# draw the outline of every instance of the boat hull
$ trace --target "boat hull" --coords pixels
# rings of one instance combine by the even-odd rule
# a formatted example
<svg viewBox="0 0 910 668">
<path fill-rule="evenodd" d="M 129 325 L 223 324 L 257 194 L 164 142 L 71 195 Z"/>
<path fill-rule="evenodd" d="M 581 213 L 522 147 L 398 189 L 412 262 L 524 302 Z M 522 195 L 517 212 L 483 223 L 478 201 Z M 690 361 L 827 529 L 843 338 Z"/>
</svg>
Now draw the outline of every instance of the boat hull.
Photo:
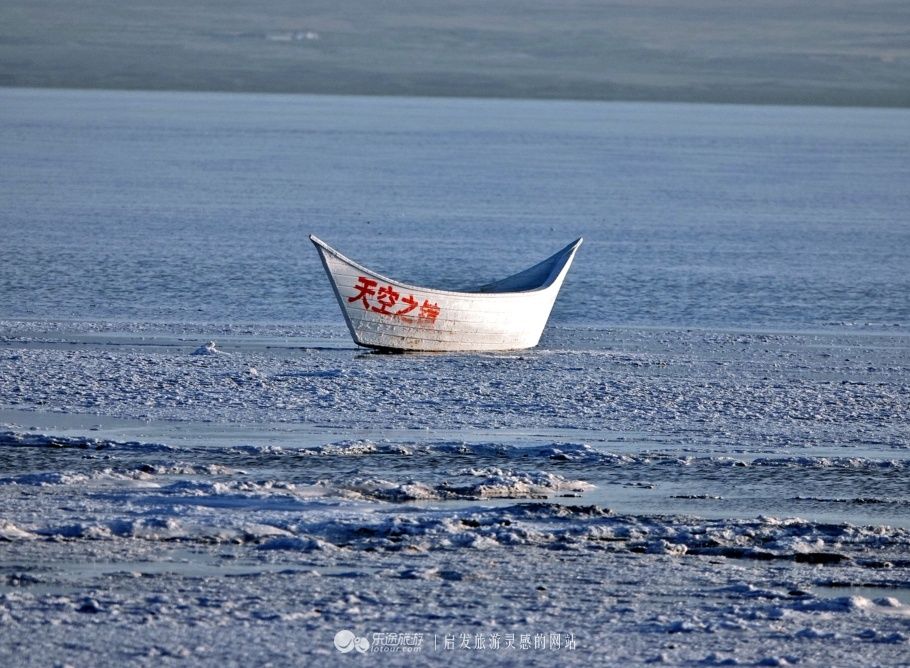
<svg viewBox="0 0 910 668">
<path fill-rule="evenodd" d="M 565 249 L 567 257 L 554 271 L 552 279 L 539 289 L 513 292 L 455 292 L 412 286 L 378 274 L 350 260 L 312 236 L 354 341 L 360 346 L 397 351 L 433 351 L 437 352 L 514 350 L 535 347 L 539 341 L 568 268 L 580 242 Z"/>
</svg>

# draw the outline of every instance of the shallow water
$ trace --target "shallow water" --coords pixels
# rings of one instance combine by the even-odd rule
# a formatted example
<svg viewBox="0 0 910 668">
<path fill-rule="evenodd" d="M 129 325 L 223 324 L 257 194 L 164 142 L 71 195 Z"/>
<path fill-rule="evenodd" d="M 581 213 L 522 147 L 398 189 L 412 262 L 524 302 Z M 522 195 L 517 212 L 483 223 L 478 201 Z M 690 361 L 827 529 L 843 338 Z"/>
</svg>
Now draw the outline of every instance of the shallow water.
<svg viewBox="0 0 910 668">
<path fill-rule="evenodd" d="M 526 267 L 581 235 L 587 239 L 554 312 L 554 324 L 809 328 L 870 323 L 877 326 L 910 325 L 910 226 L 905 215 L 910 208 L 910 114 L 905 110 L 843 109 L 473 100 L 10 90 L 0 90 L 1 234 L 0 314 L 237 322 L 337 322 L 337 308 L 306 235 L 312 231 L 366 265 L 423 285 L 476 285 Z"/>
</svg>

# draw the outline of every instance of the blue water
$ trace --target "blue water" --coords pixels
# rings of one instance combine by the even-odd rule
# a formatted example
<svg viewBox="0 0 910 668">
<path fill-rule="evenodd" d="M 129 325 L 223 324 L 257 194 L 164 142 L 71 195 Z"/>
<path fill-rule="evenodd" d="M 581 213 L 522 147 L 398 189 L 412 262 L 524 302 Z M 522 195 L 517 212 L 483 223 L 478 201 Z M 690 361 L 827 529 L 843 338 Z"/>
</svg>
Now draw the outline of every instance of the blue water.
<svg viewBox="0 0 910 668">
<path fill-rule="evenodd" d="M 634 325 L 811 329 L 864 325 L 887 328 L 910 325 L 910 111 L 696 105 L 29 90 L 0 89 L 0 316 L 59 317 L 229 322 L 340 323 L 340 316 L 307 234 L 314 232 L 352 257 L 391 275 L 424 284 L 478 284 L 520 269 L 582 235 L 587 239 L 553 313 L 553 324 Z"/>
</svg>

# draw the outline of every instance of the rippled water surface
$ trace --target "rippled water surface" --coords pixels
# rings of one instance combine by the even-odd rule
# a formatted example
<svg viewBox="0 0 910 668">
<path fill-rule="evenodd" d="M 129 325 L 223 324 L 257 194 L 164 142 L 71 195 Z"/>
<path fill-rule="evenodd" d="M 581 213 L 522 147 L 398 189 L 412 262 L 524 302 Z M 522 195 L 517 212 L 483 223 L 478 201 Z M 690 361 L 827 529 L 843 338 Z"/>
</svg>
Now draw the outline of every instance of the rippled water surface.
<svg viewBox="0 0 910 668">
<path fill-rule="evenodd" d="M 386 273 L 430 285 L 475 285 L 529 265 L 580 235 L 587 240 L 554 313 L 554 323 L 731 327 L 778 326 L 801 328 L 843 323 L 910 324 L 910 187 L 910 113 L 904 110 L 842 109 L 330 97 L 5 90 L 0 92 L 1 198 L 0 313 L 15 315 L 252 321 L 335 322 L 338 315 L 307 234 L 312 231 L 353 257 Z"/>
</svg>

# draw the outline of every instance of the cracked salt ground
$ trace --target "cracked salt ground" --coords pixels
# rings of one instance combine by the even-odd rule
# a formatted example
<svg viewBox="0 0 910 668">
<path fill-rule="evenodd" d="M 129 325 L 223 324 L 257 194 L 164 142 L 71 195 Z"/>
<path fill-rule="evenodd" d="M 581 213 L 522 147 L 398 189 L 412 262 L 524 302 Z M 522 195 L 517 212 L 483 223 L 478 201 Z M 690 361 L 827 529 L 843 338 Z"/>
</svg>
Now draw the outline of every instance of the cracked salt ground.
<svg viewBox="0 0 910 668">
<path fill-rule="evenodd" d="M 158 334 L 159 353 L 138 345 L 29 341 L 20 333 L 0 350 L 7 428 L 0 436 L 0 621 L 12 640 L 2 644 L 3 661 L 45 666 L 59 660 L 158 665 L 184 662 L 286 664 L 288 659 L 342 665 L 331 639 L 336 631 L 423 633 L 427 662 L 432 644 L 501 631 L 516 637 L 572 633 L 577 649 L 559 651 L 560 665 L 583 665 L 607 647 L 612 664 L 900 665 L 909 647 L 907 436 L 886 412 L 854 411 L 883 397 L 906 402 L 899 375 L 845 388 L 838 401 L 817 401 L 810 428 L 800 412 L 813 395 L 816 375 L 840 388 L 840 376 L 873 372 L 835 371 L 812 354 L 803 335 L 780 335 L 773 344 L 806 360 L 800 371 L 776 376 L 775 384 L 793 388 L 774 404 L 735 395 L 747 377 L 761 376 L 750 353 L 728 352 L 727 366 L 693 362 L 691 358 L 719 356 L 724 336 L 679 333 L 679 352 L 661 350 L 657 365 L 652 347 L 672 336 L 647 331 L 622 333 L 630 352 L 612 356 L 595 351 L 529 354 L 522 369 L 497 356 L 426 358 L 409 370 L 396 358 L 357 357 L 353 351 L 304 352 L 288 345 L 262 352 L 241 340 L 220 343 L 231 355 L 191 356 L 198 345 L 173 346 Z M 539 364 L 591 366 L 590 358 L 609 365 L 611 378 L 631 393 L 604 398 L 639 410 L 579 409 L 590 400 L 581 371 L 573 391 L 540 392 L 530 429 L 509 406 L 514 389 Z M 343 437 L 358 430 L 334 422 L 325 404 L 339 394 L 366 411 L 385 363 L 414 380 L 395 396 L 400 413 L 370 411 L 357 440 Z M 439 414 L 436 408 L 460 375 L 488 378 L 490 425 L 465 428 L 471 413 Z M 689 415 L 666 413 L 658 399 L 648 408 L 651 381 L 663 384 L 676 354 L 693 374 L 685 400 L 697 408 Z M 517 660 L 518 656 L 467 650 L 444 656 L 454 666 Z M 878 345 L 865 354 L 885 358 L 875 368 L 903 364 L 904 350 Z M 22 631 L 37 624 L 54 629 L 37 649 Z M 60 377 L 53 395 L 39 382 L 41 365 Z M 707 394 L 731 406 L 705 421 Z M 521 661 L 550 666 L 552 654 L 527 651 Z M 210 406 L 225 423 L 200 422 L 200 405 Z M 299 428 L 292 419 L 302 414 L 324 426 Z M 451 377 L 434 390 L 428 378 L 439 371 Z M 250 411 L 256 392 L 270 409 Z M 351 375 L 368 380 L 352 394 Z M 715 370 L 737 367 L 724 381 Z M 161 418 L 146 423 L 151 405 Z M 232 387 L 252 393 L 239 401 Z M 769 437 L 750 441 L 765 426 Z"/>
<path fill-rule="evenodd" d="M 676 665 L 901 665 L 910 647 L 907 471 L 910 461 L 906 425 L 894 417 L 908 414 L 906 338 L 888 333 L 746 334 L 700 331 L 553 329 L 550 348 L 520 354 L 398 357 L 366 355 L 340 345 L 344 331 L 263 325 L 248 327 L 6 321 L 0 353 L 0 622 L 12 640 L 0 644 L 0 661 L 37 666 L 63 661 L 165 665 L 173 663 L 337 663 L 351 659 L 333 649 L 333 633 L 356 626 L 357 633 L 423 633 L 428 663 L 447 637 L 572 635 L 576 650 L 560 649 L 560 665 L 586 665 L 607 647 L 614 666 L 648 662 Z M 444 659 L 455 666 L 512 661 L 551 666 L 553 654 L 452 651 Z M 27 640 L 36 624 L 54 629 L 38 649 Z"/>
<path fill-rule="evenodd" d="M 0 435 L 0 492 L 3 502 L 0 620 L 11 630 L 39 622 L 55 628 L 51 640 L 29 654 L 35 665 L 91 652 L 94 660 L 157 665 L 183 661 L 281 663 L 294 656 L 341 665 L 331 641 L 335 630 L 356 625 L 360 632 L 422 632 L 427 648 L 452 636 L 475 639 L 493 627 L 518 637 L 571 632 L 577 650 L 560 649 L 560 664 L 588 664 L 591 653 L 610 646 L 612 663 L 808 665 L 898 665 L 908 648 L 908 529 L 869 522 L 856 524 L 767 516 L 736 519 L 728 510 L 739 486 L 764 490 L 767 506 L 809 503 L 840 506 L 856 502 L 866 520 L 883 508 L 898 517 L 907 501 L 901 448 L 890 448 L 888 459 L 840 454 L 711 454 L 717 447 L 640 451 L 637 442 L 466 442 L 422 439 L 342 441 L 298 448 L 292 433 L 279 445 L 174 445 L 9 430 Z M 626 486 L 664 498 L 667 509 L 716 501 L 718 518 L 611 510 L 590 500 L 615 496 Z M 445 659 L 458 666 L 503 659 L 502 655 L 454 653 Z M 823 495 L 841 478 L 860 485 L 851 499 Z M 552 664 L 553 655 L 527 653 L 523 662 Z M 722 494 L 669 494 L 716 486 Z M 26 639 L 5 645 L 10 657 L 24 650 Z M 740 501 L 754 510 L 753 496 Z"/>
<path fill-rule="evenodd" d="M 391 629 L 440 635 L 484 632 L 489 625 L 518 634 L 570 629 L 587 650 L 558 656 L 567 665 L 590 663 L 590 653 L 607 646 L 615 663 L 641 662 L 754 664 L 827 662 L 831 665 L 898 665 L 907 652 L 907 605 L 855 596 L 820 598 L 806 591 L 815 573 L 801 566 L 781 565 L 770 571 L 764 563 L 726 559 L 707 561 L 664 554 L 534 547 L 521 551 L 477 541 L 405 556 L 394 550 L 325 549 L 291 541 L 265 550 L 246 545 L 180 543 L 180 549 L 120 539 L 71 540 L 67 544 L 26 542 L 20 558 L 41 555 L 44 560 L 27 585 L 8 585 L 0 598 L 0 614 L 6 627 L 13 630 L 38 618 L 55 630 L 37 649 L 25 637 L 12 641 L 11 651 L 28 647 L 35 664 L 68 651 L 78 657 L 87 637 L 92 639 L 93 660 L 145 664 L 185 657 L 209 663 L 224 661 L 284 662 L 295 656 L 342 665 L 330 645 L 334 629 L 356 625 L 358 630 Z M 470 666 L 478 657 L 455 653 L 446 660 Z M 79 559 L 95 564 L 93 571 L 70 568 Z M 545 665 L 553 656 L 526 656 L 529 662 Z"/>
</svg>

